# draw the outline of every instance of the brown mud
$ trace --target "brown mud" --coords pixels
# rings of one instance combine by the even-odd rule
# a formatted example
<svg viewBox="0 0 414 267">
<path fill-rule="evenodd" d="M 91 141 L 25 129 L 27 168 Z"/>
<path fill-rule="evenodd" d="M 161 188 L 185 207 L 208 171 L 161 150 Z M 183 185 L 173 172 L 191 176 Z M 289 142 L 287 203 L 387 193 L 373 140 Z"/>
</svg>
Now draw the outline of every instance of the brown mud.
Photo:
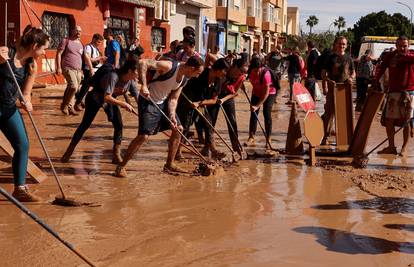
<svg viewBox="0 0 414 267">
<path fill-rule="evenodd" d="M 263 135 L 258 128 L 255 147 L 247 147 L 246 151 L 255 157 L 232 164 L 223 164 L 225 173 L 218 177 L 167 174 L 162 171 L 166 156 L 167 138 L 161 134 L 151 137 L 127 167 L 128 178 L 113 177 L 115 166 L 111 164 L 112 128 L 103 112 L 99 113 L 94 123 L 76 149 L 69 163 L 64 164 L 59 161 L 82 117 L 64 117 L 58 110 L 63 87 L 34 90 L 34 115 L 68 195 L 81 202 L 100 203 L 95 207 L 65 208 L 44 203 L 28 206 L 66 239 L 101 266 L 274 266 L 278 267 L 327 266 L 410 266 L 414 265 L 413 182 L 414 151 L 411 146 L 407 157 L 371 155 L 366 169 L 354 169 L 349 164 L 351 159 L 320 159 L 317 167 L 309 168 L 305 162 L 306 156 L 279 155 L 273 158 L 266 158 Z M 0 197 L 0 266 L 84 266 L 78 258 L 8 202 Z M 31 190 L 50 202 L 59 194 L 47 162 L 44 158 L 31 126 L 27 125 L 31 143 L 30 157 L 50 176 L 43 184 L 30 185 Z M 274 108 L 273 146 L 281 150 L 285 147 L 290 110 L 283 92 Z M 245 96 L 239 95 L 236 105 L 240 142 L 247 141 L 249 113 Z M 124 150 L 137 132 L 137 118 L 123 111 L 124 125 Z M 12 191 L 10 166 L 5 158 L 0 157 L 0 186 Z M 368 142 L 367 151 L 385 137 L 385 130 L 379 125 L 379 116 L 375 120 Z M 189 171 L 195 170 L 199 162 L 194 155 L 184 152 L 186 159 L 178 164 Z M 224 119 L 220 113 L 217 130 L 228 140 L 228 135 Z M 298 109 L 298 115 L 301 120 L 305 114 Z M 318 102 L 318 111 L 322 112 L 322 103 Z M 220 149 L 226 151 L 225 147 L 218 142 Z M 400 134 L 395 143 L 401 144 Z"/>
</svg>

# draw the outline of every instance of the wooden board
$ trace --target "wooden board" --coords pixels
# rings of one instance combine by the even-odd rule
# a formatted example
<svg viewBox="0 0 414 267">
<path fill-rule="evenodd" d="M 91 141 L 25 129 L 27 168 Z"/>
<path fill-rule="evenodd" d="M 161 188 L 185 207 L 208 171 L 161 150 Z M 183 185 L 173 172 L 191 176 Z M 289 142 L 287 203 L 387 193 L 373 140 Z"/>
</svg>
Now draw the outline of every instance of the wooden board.
<svg viewBox="0 0 414 267">
<path fill-rule="evenodd" d="M 27 171 L 30 176 L 38 183 L 40 183 L 46 179 L 47 178 L 46 174 L 41 171 L 30 159 L 28 162 Z M 14 151 L 12 147 L 6 138 L 1 132 L 0 134 L 0 149 L 5 152 L 8 156 L 12 157 L 14 153 Z"/>
<path fill-rule="evenodd" d="M 353 116 L 354 118 L 352 99 L 352 87 L 348 84 L 336 84 L 334 91 L 335 113 L 336 139 L 336 146 L 348 146 L 351 144 L 353 135 L 354 127 Z"/>
<path fill-rule="evenodd" d="M 350 154 L 355 155 L 361 155 L 364 153 L 372 123 L 379 109 L 384 98 L 384 93 L 376 91 L 371 91 L 367 96 L 365 104 L 361 113 L 355 129 L 354 137 L 352 140 L 349 150 Z"/>
<path fill-rule="evenodd" d="M 304 121 L 304 134 L 305 136 L 308 140 L 312 147 L 314 147 L 319 146 L 324 136 L 324 133 L 323 122 L 321 118 L 317 112 L 311 111 L 306 114 Z"/>
</svg>

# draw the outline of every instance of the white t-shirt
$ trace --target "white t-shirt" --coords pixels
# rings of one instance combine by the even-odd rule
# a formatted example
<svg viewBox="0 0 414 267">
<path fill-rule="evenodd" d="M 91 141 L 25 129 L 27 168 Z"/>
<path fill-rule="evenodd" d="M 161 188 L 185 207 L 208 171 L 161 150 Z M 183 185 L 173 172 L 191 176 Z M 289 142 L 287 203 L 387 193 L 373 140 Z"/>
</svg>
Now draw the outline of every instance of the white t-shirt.
<svg viewBox="0 0 414 267">
<path fill-rule="evenodd" d="M 90 57 L 91 59 L 98 58 L 100 55 L 100 53 L 98 49 L 91 44 L 87 44 L 85 47 L 85 53 L 87 53 Z M 102 64 L 99 62 L 98 64 L 94 66 L 94 70 L 96 71 Z M 86 63 L 85 65 L 85 69 L 89 70 L 89 67 Z"/>
</svg>

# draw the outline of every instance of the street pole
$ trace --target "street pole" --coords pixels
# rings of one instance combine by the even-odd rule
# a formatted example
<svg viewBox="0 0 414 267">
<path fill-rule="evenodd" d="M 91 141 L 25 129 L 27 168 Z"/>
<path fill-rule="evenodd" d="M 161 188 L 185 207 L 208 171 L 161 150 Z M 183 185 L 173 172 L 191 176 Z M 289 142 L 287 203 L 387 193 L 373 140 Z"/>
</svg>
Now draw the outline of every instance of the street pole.
<svg viewBox="0 0 414 267">
<path fill-rule="evenodd" d="M 7 25 L 8 21 L 7 23 L 8 17 L 7 19 L 8 15 L 8 8 L 7 1 L 5 1 L 5 21 L 4 32 L 5 30 L 4 34 L 4 38 L 5 46 L 8 46 L 7 33 L 8 27 Z"/>
<path fill-rule="evenodd" d="M 395 2 L 406 7 L 410 10 L 410 16 L 411 14 L 410 21 L 410 27 L 409 38 L 411 42 L 412 29 L 413 19 L 413 12 L 409 5 L 406 4 L 402 2 L 399 1 Z"/>
<path fill-rule="evenodd" d="M 228 49 L 228 40 L 229 24 L 229 0 L 226 0 L 226 26 L 225 43 L 225 49 L 224 54 L 226 54 Z"/>
</svg>

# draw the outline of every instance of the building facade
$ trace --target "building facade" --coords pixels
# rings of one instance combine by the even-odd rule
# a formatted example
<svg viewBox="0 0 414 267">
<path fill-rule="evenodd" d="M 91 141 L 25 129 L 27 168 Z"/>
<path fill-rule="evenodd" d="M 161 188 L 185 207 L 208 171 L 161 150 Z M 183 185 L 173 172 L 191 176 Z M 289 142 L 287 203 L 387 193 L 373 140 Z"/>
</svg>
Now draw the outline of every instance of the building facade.
<svg viewBox="0 0 414 267">
<path fill-rule="evenodd" d="M 38 63 L 40 75 L 40 81 L 50 83 L 56 82 L 56 77 L 52 75 L 46 75 L 50 70 L 54 71 L 56 51 L 59 43 L 70 34 L 70 29 L 77 25 L 81 26 L 82 30 L 81 40 L 83 44 L 89 43 L 94 33 L 102 34 L 105 28 L 112 29 L 115 34 L 121 35 L 128 44 L 138 37 L 145 51 L 144 57 L 151 57 L 167 48 L 170 39 L 169 8 L 169 2 L 165 0 L 76 0 L 21 0 L 17 1 L 7 1 L 7 9 L 4 3 L 4 20 L 0 20 L 1 36 L 0 43 L 5 44 L 6 40 L 10 47 L 18 39 L 27 25 L 42 27 L 51 37 L 50 47 L 47 51 L 46 58 L 42 58 Z M 59 76 L 58 81 L 63 83 L 63 78 Z M 104 46 L 99 49 L 104 52 Z"/>
<path fill-rule="evenodd" d="M 298 35 L 300 34 L 299 25 L 300 20 L 299 9 L 298 7 L 288 7 L 287 10 L 287 31 L 286 29 L 287 34 L 292 35 Z"/>
</svg>

